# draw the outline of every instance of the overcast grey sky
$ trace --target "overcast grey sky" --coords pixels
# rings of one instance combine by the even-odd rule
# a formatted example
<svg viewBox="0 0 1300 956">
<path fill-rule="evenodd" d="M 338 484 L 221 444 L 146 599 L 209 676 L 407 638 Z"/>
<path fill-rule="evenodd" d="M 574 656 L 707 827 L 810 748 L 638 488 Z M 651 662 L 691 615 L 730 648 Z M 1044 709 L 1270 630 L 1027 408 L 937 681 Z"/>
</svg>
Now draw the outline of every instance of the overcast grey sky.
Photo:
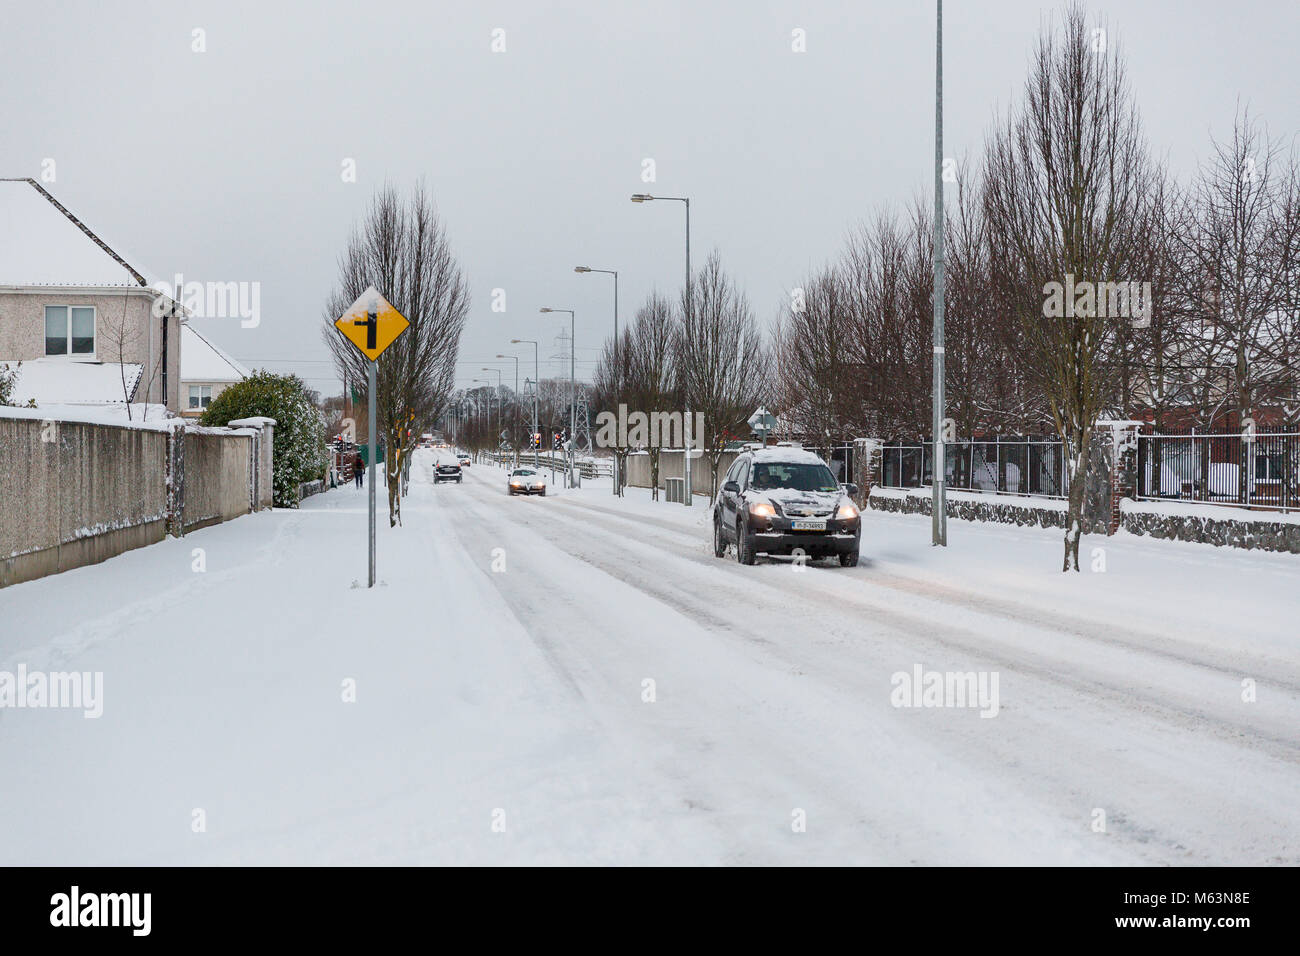
<svg viewBox="0 0 1300 956">
<path fill-rule="evenodd" d="M 588 374 L 613 318 L 610 277 L 574 275 L 574 264 L 621 270 L 621 314 L 626 320 L 653 287 L 673 292 L 683 280 L 683 220 L 681 203 L 632 204 L 629 195 L 641 191 L 692 197 L 692 249 L 697 265 L 715 246 L 767 322 L 802 275 L 836 254 L 849 228 L 882 207 L 906 205 L 932 181 L 934 2 L 760 2 L 488 2 L 223 2 L 8 4 L 0 37 L 0 87 L 4 92 L 0 175 L 40 177 L 43 159 L 55 159 L 53 194 L 143 270 L 161 277 L 262 283 L 261 325 L 248 330 L 232 319 L 204 321 L 200 330 L 250 366 L 297 372 L 326 394 L 338 389 L 318 330 L 339 252 L 376 186 L 386 181 L 405 189 L 421 176 L 431 189 L 475 296 L 461 351 L 461 385 L 493 363 L 515 338 L 539 338 L 546 359 L 560 325 L 539 306 L 577 309 L 578 375 Z M 1209 152 L 1209 134 L 1227 132 L 1240 96 L 1277 136 L 1300 132 L 1300 5 L 1293 0 L 1095 0 L 1087 7 L 1122 45 L 1153 149 L 1184 179 Z M 945 10 L 946 155 L 976 155 L 992 121 L 1019 93 L 1033 41 L 1062 4 L 1015 0 L 950 3 Z M 506 313 L 490 311 L 492 289 L 506 289 Z M 657 182 L 640 181 L 645 158 L 655 160 Z M 806 53 L 792 52 L 794 29 L 806 31 Z M 356 160 L 357 182 L 343 182 L 342 163 Z M 194 29 L 203 29 L 206 52 L 193 53 Z M 504 30 L 505 53 L 490 49 L 497 28 Z"/>
</svg>

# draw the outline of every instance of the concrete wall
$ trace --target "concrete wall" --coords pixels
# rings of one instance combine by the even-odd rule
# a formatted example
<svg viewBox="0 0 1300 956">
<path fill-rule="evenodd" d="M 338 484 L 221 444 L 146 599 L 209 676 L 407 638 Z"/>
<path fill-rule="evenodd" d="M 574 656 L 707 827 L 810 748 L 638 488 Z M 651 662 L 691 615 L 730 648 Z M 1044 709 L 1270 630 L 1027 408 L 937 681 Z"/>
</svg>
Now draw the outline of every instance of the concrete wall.
<svg viewBox="0 0 1300 956">
<path fill-rule="evenodd" d="M 259 510 L 272 507 L 274 493 L 273 480 L 273 465 L 272 454 L 274 438 L 274 426 L 266 425 L 262 430 L 262 435 L 258 445 L 257 470 L 258 468 L 257 487 L 258 499 L 257 506 Z"/>
<path fill-rule="evenodd" d="M 249 472 L 253 436 L 215 434 L 206 432 L 191 432 L 185 435 L 185 482 L 183 508 L 183 526 L 186 531 L 228 520 L 251 511 L 251 497 L 249 485 Z"/>
<path fill-rule="evenodd" d="M 105 559 L 128 549 L 159 541 L 164 537 L 167 504 L 165 467 L 168 435 L 162 432 L 75 423 L 0 418 L 0 481 L 5 501 L 0 509 L 0 587 Z"/>
<path fill-rule="evenodd" d="M 156 430 L 118 426 L 0 417 L 0 587 L 104 560 L 125 551 L 160 541 L 169 533 L 176 534 L 249 513 L 257 507 L 270 507 L 273 436 L 269 427 L 261 432 L 223 433 L 213 430 Z"/>
<path fill-rule="evenodd" d="M 627 460 L 627 485 L 634 487 L 650 488 L 651 467 L 649 454 L 630 454 Z M 693 454 L 691 482 L 693 494 L 708 496 L 711 490 L 711 473 L 709 459 L 703 454 Z M 682 478 L 683 454 L 681 450 L 673 451 L 660 451 L 659 462 L 658 488 L 665 488 L 664 479 L 668 477 Z M 736 452 L 728 451 L 721 454 L 718 479 L 720 485 L 735 458 Z"/>
<path fill-rule="evenodd" d="M 145 368 L 134 401 L 166 404 L 170 410 L 181 411 L 179 318 L 167 318 L 168 356 L 167 395 L 163 395 L 161 362 L 164 319 L 152 316 L 152 305 L 157 293 L 144 288 L 124 287 L 121 294 L 91 293 L 75 288 L 42 287 L 29 290 L 0 292 L 0 360 L 29 360 L 44 357 L 44 306 L 49 305 L 93 306 L 96 311 L 96 351 L 94 359 L 101 362 L 121 362 L 139 364 Z M 122 325 L 127 329 L 127 340 L 119 353 L 116 342 L 110 342 L 109 333 Z"/>
</svg>

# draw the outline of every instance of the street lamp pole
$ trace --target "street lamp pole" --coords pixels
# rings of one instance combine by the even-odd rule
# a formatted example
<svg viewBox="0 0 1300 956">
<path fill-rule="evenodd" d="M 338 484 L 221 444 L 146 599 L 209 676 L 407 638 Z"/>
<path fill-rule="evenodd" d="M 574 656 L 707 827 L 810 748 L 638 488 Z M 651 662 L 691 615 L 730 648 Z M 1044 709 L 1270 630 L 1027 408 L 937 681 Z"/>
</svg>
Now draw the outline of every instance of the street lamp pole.
<svg viewBox="0 0 1300 956">
<path fill-rule="evenodd" d="M 534 392 L 533 426 L 532 434 L 537 436 L 538 444 L 534 446 L 534 461 L 535 469 L 539 468 L 539 452 L 540 440 L 538 414 L 539 375 L 538 364 L 538 342 L 534 340 L 526 340 L 512 339 L 510 344 L 533 344 L 535 353 Z"/>
<path fill-rule="evenodd" d="M 576 483 L 573 450 L 576 437 L 576 382 L 575 369 L 576 331 L 576 319 L 574 310 L 547 308 L 542 308 L 538 311 L 545 313 L 568 313 L 571 318 L 571 349 L 570 404 L 570 427 L 568 435 L 569 455 L 568 486 L 573 487 Z"/>
<path fill-rule="evenodd" d="M 578 273 L 599 273 L 612 275 L 614 279 L 614 349 L 613 353 L 615 370 L 615 399 L 621 398 L 621 366 L 619 360 L 618 303 L 618 278 L 619 274 L 617 270 L 594 269 L 586 266 L 577 266 L 574 271 Z M 619 452 L 620 448 L 616 436 L 613 460 L 613 495 L 621 495 L 621 486 L 619 468 Z"/>
<path fill-rule="evenodd" d="M 690 252 L 690 199 L 686 197 L 658 197 L 647 194 L 635 194 L 630 198 L 634 202 L 640 203 L 657 200 L 682 201 L 685 205 L 686 245 L 686 315 L 687 327 L 690 328 L 693 311 L 693 294 Z M 683 431 L 683 452 L 684 504 L 691 507 L 693 496 L 691 485 L 690 437 L 692 431 L 690 409 L 687 405 Z"/>
<path fill-rule="evenodd" d="M 933 419 L 932 546 L 946 546 L 946 503 L 945 484 L 946 456 L 944 444 L 945 381 L 944 292 L 945 279 L 942 122 L 942 0 L 936 0 L 936 90 L 935 113 L 935 174 L 933 334 Z"/>
</svg>

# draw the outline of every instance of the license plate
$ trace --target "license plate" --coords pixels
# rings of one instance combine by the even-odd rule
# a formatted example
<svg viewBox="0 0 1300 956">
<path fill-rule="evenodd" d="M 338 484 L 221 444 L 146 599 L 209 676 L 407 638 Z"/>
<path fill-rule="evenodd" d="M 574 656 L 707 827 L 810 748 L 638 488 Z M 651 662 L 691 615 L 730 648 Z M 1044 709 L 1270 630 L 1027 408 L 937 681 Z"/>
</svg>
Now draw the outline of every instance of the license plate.
<svg viewBox="0 0 1300 956">
<path fill-rule="evenodd" d="M 823 519 L 799 519 L 791 521 L 793 530 L 810 531 L 822 531 L 826 530 L 826 521 Z"/>
</svg>

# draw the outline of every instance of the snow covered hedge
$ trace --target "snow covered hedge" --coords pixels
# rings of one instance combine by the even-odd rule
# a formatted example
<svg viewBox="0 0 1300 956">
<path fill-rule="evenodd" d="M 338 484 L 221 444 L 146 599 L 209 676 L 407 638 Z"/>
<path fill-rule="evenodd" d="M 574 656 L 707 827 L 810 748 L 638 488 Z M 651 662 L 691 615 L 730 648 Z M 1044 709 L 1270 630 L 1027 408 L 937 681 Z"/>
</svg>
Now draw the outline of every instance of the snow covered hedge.
<svg viewBox="0 0 1300 956">
<path fill-rule="evenodd" d="M 273 451 L 273 504 L 278 507 L 296 507 L 300 499 L 299 487 L 302 483 L 322 478 L 326 467 L 326 424 L 304 383 L 295 375 L 278 375 L 261 370 L 224 390 L 214 399 L 200 421 L 204 426 L 224 426 L 233 421 L 255 417 L 268 417 L 276 420 Z"/>
</svg>

